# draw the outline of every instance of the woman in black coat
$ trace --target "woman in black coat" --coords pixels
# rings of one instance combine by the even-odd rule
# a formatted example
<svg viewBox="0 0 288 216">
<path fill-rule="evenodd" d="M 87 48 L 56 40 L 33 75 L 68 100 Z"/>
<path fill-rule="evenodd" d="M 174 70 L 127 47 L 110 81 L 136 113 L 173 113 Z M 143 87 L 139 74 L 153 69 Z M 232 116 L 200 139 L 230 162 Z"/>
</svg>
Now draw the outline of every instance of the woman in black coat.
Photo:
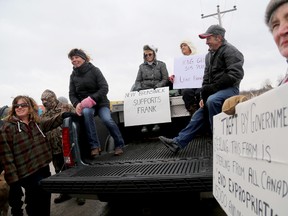
<svg viewBox="0 0 288 216">
<path fill-rule="evenodd" d="M 98 156 L 101 150 L 99 141 L 96 130 L 96 124 L 94 118 L 95 115 L 99 115 L 100 118 L 108 129 L 115 142 L 115 150 L 114 155 L 121 155 L 123 152 L 124 141 L 122 137 L 121 133 L 117 125 L 112 118 L 111 115 L 109 106 L 110 102 L 107 97 L 108 89 L 108 84 L 106 80 L 101 72 L 99 68 L 95 67 L 90 61 L 90 57 L 81 49 L 73 49 L 69 52 L 68 56 L 72 63 L 73 67 L 73 71 L 70 76 L 69 95 L 70 100 L 73 105 L 76 109 L 76 113 L 80 116 L 83 115 L 88 139 L 91 149 L 91 156 L 93 157 Z"/>
</svg>

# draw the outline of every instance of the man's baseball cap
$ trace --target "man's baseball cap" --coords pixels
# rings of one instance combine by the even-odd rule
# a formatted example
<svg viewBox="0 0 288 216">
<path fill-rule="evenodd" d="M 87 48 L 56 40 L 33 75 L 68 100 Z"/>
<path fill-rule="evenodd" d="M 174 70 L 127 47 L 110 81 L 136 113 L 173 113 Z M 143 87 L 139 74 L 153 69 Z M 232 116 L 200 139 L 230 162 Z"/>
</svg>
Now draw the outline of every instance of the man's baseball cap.
<svg viewBox="0 0 288 216">
<path fill-rule="evenodd" d="M 199 34 L 199 37 L 202 39 L 204 39 L 210 36 L 215 35 L 220 35 L 224 38 L 226 30 L 222 27 L 219 25 L 211 25 L 206 31 L 205 33 Z"/>
</svg>

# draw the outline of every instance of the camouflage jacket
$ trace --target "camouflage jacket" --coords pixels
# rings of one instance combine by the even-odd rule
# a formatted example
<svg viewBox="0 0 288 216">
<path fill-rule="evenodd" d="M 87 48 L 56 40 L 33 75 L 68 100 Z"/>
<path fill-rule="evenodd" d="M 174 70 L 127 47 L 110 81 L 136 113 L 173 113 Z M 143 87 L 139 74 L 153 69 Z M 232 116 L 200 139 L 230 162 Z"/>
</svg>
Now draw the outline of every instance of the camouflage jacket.
<svg viewBox="0 0 288 216">
<path fill-rule="evenodd" d="M 61 126 L 57 128 L 50 131 L 46 133 L 46 138 L 47 136 L 48 141 L 51 146 L 53 154 L 58 154 L 62 152 L 62 130 Z M 58 102 L 58 103 L 53 109 L 47 110 L 41 115 L 41 118 L 50 118 L 62 112 L 75 112 L 75 108 L 72 105 L 68 104 L 64 104 L 60 102 Z"/>
</svg>

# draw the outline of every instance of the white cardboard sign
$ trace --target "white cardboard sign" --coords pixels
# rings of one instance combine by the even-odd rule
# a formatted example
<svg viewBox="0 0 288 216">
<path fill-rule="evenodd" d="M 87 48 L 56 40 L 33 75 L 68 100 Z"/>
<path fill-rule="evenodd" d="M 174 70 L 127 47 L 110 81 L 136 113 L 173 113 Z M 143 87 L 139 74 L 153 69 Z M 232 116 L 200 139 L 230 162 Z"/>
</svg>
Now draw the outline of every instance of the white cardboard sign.
<svg viewBox="0 0 288 216">
<path fill-rule="evenodd" d="M 269 91 L 259 96 L 237 105 L 235 115 L 229 116 L 223 113 L 214 116 L 213 149 L 213 195 L 228 215 L 233 216 L 271 216 L 283 216 L 288 215 L 288 83 Z"/>
<path fill-rule="evenodd" d="M 202 86 L 204 72 L 205 66 L 205 56 L 206 55 L 203 54 L 199 55 L 195 55 L 185 56 L 179 57 L 174 59 L 174 74 L 175 76 L 173 85 L 173 89 L 197 88 L 201 88 Z"/>
<path fill-rule="evenodd" d="M 144 90 L 138 91 L 140 92 L 135 91 L 131 92 L 125 94 L 124 105 L 124 122 L 125 126 L 145 125 L 150 124 L 160 123 L 171 122 L 171 117 L 169 95 L 169 87 L 163 87 L 161 88 Z"/>
</svg>

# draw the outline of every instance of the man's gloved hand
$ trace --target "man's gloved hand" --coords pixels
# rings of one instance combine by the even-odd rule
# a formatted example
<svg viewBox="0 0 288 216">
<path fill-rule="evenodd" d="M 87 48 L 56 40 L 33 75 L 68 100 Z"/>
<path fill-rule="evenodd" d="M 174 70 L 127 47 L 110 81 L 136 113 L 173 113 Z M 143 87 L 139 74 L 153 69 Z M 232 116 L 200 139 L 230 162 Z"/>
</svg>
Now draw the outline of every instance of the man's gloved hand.
<svg viewBox="0 0 288 216">
<path fill-rule="evenodd" d="M 84 108 L 90 108 L 94 106 L 95 104 L 96 106 L 96 102 L 89 96 L 88 97 L 82 100 L 81 103 L 81 107 Z"/>
<path fill-rule="evenodd" d="M 212 84 L 210 85 L 206 85 L 202 87 L 201 92 L 201 96 L 204 102 L 205 103 L 210 95 L 211 95 L 217 92 L 218 90 L 218 88 L 214 85 L 216 84 Z"/>
<path fill-rule="evenodd" d="M 76 118 L 79 116 L 75 113 L 73 112 L 65 112 L 63 113 L 62 114 L 62 118 L 64 119 L 69 117 Z"/>
</svg>

